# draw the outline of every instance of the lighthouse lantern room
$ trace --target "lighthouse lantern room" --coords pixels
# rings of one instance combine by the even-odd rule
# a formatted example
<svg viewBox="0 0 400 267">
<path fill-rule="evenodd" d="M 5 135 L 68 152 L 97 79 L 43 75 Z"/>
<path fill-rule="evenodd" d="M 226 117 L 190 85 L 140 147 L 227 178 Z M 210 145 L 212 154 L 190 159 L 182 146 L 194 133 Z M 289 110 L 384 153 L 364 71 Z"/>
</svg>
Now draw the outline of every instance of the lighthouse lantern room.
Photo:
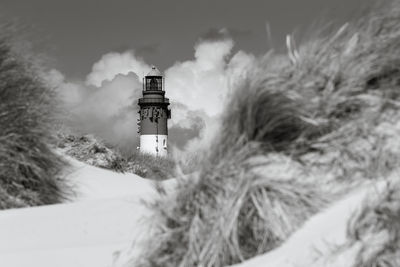
<svg viewBox="0 0 400 267">
<path fill-rule="evenodd" d="M 165 97 L 164 82 L 163 76 L 157 68 L 153 66 L 151 71 L 143 78 L 143 97 L 138 100 L 138 104 L 140 108 L 139 113 L 139 119 L 138 119 L 140 138 L 140 152 L 151 154 L 158 156 L 167 156 L 168 138 L 167 120 L 171 118 L 171 112 L 169 108 L 169 99 Z"/>
</svg>

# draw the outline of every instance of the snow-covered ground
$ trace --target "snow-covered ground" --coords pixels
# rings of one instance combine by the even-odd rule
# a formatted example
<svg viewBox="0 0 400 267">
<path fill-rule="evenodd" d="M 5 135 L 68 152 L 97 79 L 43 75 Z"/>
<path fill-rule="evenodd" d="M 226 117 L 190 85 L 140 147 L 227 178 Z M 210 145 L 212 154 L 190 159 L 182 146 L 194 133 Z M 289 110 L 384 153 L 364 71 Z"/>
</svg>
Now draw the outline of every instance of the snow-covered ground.
<svg viewBox="0 0 400 267">
<path fill-rule="evenodd" d="M 72 167 L 69 169 L 67 177 L 77 193 L 68 203 L 38 207 L 0 211 L 0 266 L 15 267 L 101 267 L 112 266 L 113 261 L 120 250 L 128 250 L 134 242 L 139 242 L 148 229 L 147 210 L 142 204 L 141 199 L 151 199 L 155 192 L 152 182 L 133 174 L 121 174 L 83 164 L 74 160 L 70 159 Z"/>
</svg>

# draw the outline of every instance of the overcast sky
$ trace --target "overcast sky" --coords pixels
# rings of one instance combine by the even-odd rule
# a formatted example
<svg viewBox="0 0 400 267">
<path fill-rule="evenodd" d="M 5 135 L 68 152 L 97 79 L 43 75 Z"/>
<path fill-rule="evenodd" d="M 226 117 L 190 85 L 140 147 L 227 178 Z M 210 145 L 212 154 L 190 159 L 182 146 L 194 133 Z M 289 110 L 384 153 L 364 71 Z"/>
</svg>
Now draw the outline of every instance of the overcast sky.
<svg viewBox="0 0 400 267">
<path fill-rule="evenodd" d="M 268 48 L 266 29 L 266 22 L 270 23 L 276 48 L 282 46 L 285 34 L 301 29 L 322 18 L 329 20 L 333 19 L 340 24 L 360 11 L 360 4 L 365 4 L 365 0 L 213 0 L 175 0 L 171 1 L 163 0 L 58 0 L 0 0 L 0 12 L 7 17 L 16 19 L 34 29 L 35 37 L 39 40 L 46 52 L 54 61 L 53 66 L 72 78 L 82 78 L 90 72 L 92 66 L 102 55 L 112 51 L 120 52 L 132 49 L 148 63 L 157 65 L 162 71 L 177 61 L 183 61 L 193 58 L 194 46 L 199 39 L 214 38 L 217 29 L 227 28 L 235 44 L 235 50 L 243 50 L 257 55 L 265 52 Z"/>
</svg>

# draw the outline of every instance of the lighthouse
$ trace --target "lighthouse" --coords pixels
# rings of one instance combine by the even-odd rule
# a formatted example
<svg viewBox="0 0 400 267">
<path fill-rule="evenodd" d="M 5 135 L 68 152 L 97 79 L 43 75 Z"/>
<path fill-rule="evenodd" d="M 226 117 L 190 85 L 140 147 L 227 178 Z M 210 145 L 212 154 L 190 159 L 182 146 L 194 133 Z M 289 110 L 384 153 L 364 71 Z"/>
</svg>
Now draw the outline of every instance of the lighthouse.
<svg viewBox="0 0 400 267">
<path fill-rule="evenodd" d="M 151 71 L 143 78 L 143 86 L 142 97 L 137 101 L 140 108 L 139 113 L 139 119 L 138 119 L 140 138 L 140 152 L 150 154 L 157 156 L 167 156 L 168 140 L 168 133 L 167 122 L 171 117 L 171 112 L 169 108 L 169 99 L 165 97 L 164 82 L 163 76 L 157 68 L 153 66 Z"/>
</svg>

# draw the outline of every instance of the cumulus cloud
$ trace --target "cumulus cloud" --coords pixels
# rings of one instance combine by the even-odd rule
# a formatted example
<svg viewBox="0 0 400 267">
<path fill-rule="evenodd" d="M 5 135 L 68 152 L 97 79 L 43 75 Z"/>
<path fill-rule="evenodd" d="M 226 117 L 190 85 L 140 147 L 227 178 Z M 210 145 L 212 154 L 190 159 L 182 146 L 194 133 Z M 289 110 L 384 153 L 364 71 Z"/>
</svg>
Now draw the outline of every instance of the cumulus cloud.
<svg viewBox="0 0 400 267">
<path fill-rule="evenodd" d="M 245 74 L 247 68 L 256 59 L 250 54 L 240 51 L 232 55 L 232 51 L 234 44 L 233 40 L 226 34 L 225 30 L 221 30 L 219 39 L 214 33 L 212 39 L 201 39 L 195 46 L 194 59 L 176 63 L 165 71 L 166 87 L 166 95 L 171 99 L 172 113 L 172 119 L 170 123 L 170 142 L 176 145 L 180 149 L 193 151 L 209 143 L 219 126 L 219 119 L 232 86 L 239 79 Z M 128 51 L 121 53 L 112 52 L 102 56 L 98 62 L 94 63 L 92 70 L 87 76 L 85 82 L 69 81 L 59 72 L 55 70 L 49 71 L 47 79 L 50 85 L 57 86 L 61 95 L 70 111 L 72 120 L 75 126 L 85 132 L 97 134 L 111 143 L 125 148 L 134 149 L 138 144 L 137 124 L 136 123 L 138 107 L 136 101 L 141 95 L 142 86 L 140 77 L 150 72 L 150 65 L 143 60 L 137 57 L 133 51 Z"/>
<path fill-rule="evenodd" d="M 81 100 L 85 91 L 85 86 L 77 82 L 68 82 L 63 74 L 56 69 L 52 69 L 47 73 L 43 74 L 44 79 L 50 87 L 58 89 L 57 92 L 60 94 L 61 98 L 68 107 L 78 104 Z"/>
<path fill-rule="evenodd" d="M 116 75 L 121 74 L 127 74 L 131 72 L 136 73 L 140 77 L 146 74 L 150 71 L 151 67 L 143 61 L 143 59 L 136 57 L 133 51 L 127 51 L 122 53 L 113 52 L 103 55 L 100 60 L 93 65 L 91 73 L 87 76 L 86 83 L 89 85 L 93 85 L 99 87 L 103 81 L 109 81 L 113 80 Z"/>
<path fill-rule="evenodd" d="M 192 110 L 203 110 L 208 116 L 215 116 L 220 114 L 224 106 L 225 101 L 232 84 L 236 78 L 243 74 L 249 64 L 254 61 L 254 56 L 241 51 L 238 52 L 229 59 L 234 42 L 230 39 L 223 39 L 212 41 L 202 42 L 196 45 L 195 50 L 195 59 L 190 61 L 179 62 L 165 71 L 168 88 L 168 94 L 173 101 L 184 103 Z"/>
<path fill-rule="evenodd" d="M 205 121 L 201 115 L 205 115 L 201 111 L 197 111 L 189 110 L 187 106 L 180 103 L 174 102 L 170 105 L 173 112 L 173 120 L 171 120 L 169 127 L 169 142 L 175 145 L 178 149 L 183 150 L 187 144 L 188 140 L 199 138 L 200 134 L 205 127 Z"/>
<path fill-rule="evenodd" d="M 192 128 L 198 129 L 200 119 L 202 126 L 198 136 L 193 137 L 187 144 L 186 149 L 191 150 L 196 150 L 209 143 L 217 131 L 221 114 L 225 106 L 228 97 L 233 87 L 240 79 L 244 77 L 247 69 L 255 60 L 253 55 L 240 51 L 232 56 L 233 41 L 222 32 L 219 39 L 214 33 L 212 40 L 202 41 L 195 46 L 195 59 L 176 63 L 171 67 L 165 71 L 167 83 L 167 94 L 174 103 L 185 103 L 186 109 L 178 108 L 173 109 L 171 125 L 174 129 L 185 129 L 185 125 L 192 125 Z"/>
<path fill-rule="evenodd" d="M 77 108 L 73 109 L 75 117 L 74 122 L 78 123 L 79 127 L 87 132 L 91 132 L 96 133 L 108 141 L 120 146 L 121 147 L 128 147 L 133 150 L 138 143 L 137 134 L 137 126 L 136 121 L 138 108 L 136 101 L 140 96 L 142 87 L 137 75 L 131 72 L 125 75 L 119 73 L 113 80 L 103 82 L 101 87 L 95 88 L 87 87 L 88 93 Z"/>
<path fill-rule="evenodd" d="M 118 147 L 126 152 L 135 150 L 138 143 L 137 125 L 136 121 L 138 109 L 137 103 L 137 99 L 141 96 L 142 86 L 141 82 L 136 74 L 132 72 L 125 74 L 118 74 L 110 81 L 106 80 L 102 82 L 100 87 L 85 84 L 82 82 L 75 82 L 67 81 L 63 75 L 57 70 L 52 70 L 46 74 L 45 79 L 49 85 L 56 88 L 63 102 L 66 111 L 66 115 L 63 119 L 65 124 L 84 134 L 89 133 L 97 135 L 109 143 Z"/>
</svg>

